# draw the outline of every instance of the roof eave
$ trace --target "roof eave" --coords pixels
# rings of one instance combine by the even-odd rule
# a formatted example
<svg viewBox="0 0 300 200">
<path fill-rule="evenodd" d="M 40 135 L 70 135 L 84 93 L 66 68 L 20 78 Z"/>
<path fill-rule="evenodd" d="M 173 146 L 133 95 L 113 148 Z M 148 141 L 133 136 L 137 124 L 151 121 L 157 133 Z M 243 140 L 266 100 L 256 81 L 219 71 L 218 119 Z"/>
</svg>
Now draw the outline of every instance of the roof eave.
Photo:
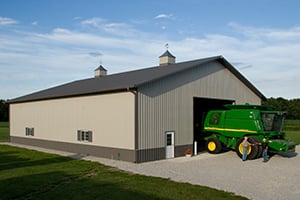
<svg viewBox="0 0 300 200">
<path fill-rule="evenodd" d="M 84 93 L 72 94 L 68 95 L 50 96 L 38 98 L 25 99 L 23 98 L 27 96 L 28 95 L 7 101 L 10 104 L 21 103 L 30 102 L 41 101 L 57 99 L 71 98 L 85 96 L 89 96 L 106 94 L 113 93 L 123 92 L 130 91 L 136 91 L 138 87 L 134 86 L 128 86 L 130 87 L 118 88 L 112 89 L 99 91 Z"/>
</svg>

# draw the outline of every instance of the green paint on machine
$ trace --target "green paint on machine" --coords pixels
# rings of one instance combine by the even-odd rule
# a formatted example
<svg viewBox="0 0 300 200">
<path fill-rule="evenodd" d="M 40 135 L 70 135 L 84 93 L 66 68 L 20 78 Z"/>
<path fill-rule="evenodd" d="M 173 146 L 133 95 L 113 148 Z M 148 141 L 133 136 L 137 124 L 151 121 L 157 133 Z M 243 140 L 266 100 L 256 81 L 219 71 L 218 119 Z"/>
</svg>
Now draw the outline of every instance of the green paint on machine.
<svg viewBox="0 0 300 200">
<path fill-rule="evenodd" d="M 207 113 L 204 123 L 202 132 L 206 141 L 207 149 L 210 153 L 216 153 L 216 151 L 211 151 L 213 144 L 235 150 L 240 157 L 242 155 L 241 144 L 244 137 L 248 135 L 249 141 L 253 145 L 249 148 L 248 153 L 249 159 L 257 158 L 261 156 L 261 144 L 266 137 L 269 148 L 269 152 L 275 153 L 284 152 L 295 152 L 295 142 L 286 140 L 286 134 L 282 130 L 284 120 L 286 113 L 281 111 L 276 111 L 269 107 L 257 105 L 244 104 L 246 105 L 225 105 L 223 110 L 212 110 Z"/>
</svg>

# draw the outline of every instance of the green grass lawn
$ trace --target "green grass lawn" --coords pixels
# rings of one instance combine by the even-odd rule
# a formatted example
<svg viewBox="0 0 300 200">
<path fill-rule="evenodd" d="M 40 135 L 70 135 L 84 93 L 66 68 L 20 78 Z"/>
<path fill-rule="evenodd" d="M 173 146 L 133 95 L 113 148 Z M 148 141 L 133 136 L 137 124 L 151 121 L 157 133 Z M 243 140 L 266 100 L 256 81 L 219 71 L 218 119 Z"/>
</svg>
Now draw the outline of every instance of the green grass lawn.
<svg viewBox="0 0 300 200">
<path fill-rule="evenodd" d="M 283 131 L 286 132 L 287 139 L 291 140 L 295 142 L 297 143 L 295 144 L 300 144 L 300 120 L 285 120 L 284 127 L 283 126 Z"/>
<path fill-rule="evenodd" d="M 300 131 L 300 120 L 285 120 L 283 129 L 288 130 Z"/>
<path fill-rule="evenodd" d="M 0 122 L 0 142 L 7 142 L 9 137 L 9 131 L 8 122 Z"/>
<path fill-rule="evenodd" d="M 286 131 L 286 138 L 289 140 L 294 141 L 298 146 L 300 143 L 300 131 Z"/>
<path fill-rule="evenodd" d="M 178 183 L 165 179 L 136 175 L 120 171 L 114 168 L 104 166 L 98 163 L 68 158 L 10 146 L 0 145 L 0 200 L 11 199 L 73 199 L 171 199 L 245 199 L 244 197 L 236 196 L 231 193 L 224 192 L 206 187 L 198 186 L 185 183 Z M 284 129 L 288 138 L 300 145 L 300 120 L 287 120 Z M 7 122 L 0 122 L 0 142 L 7 142 L 9 129 Z"/>
<path fill-rule="evenodd" d="M 73 159 L 45 153 L 4 145 L 0 145 L 0 200 L 11 199 L 36 199 L 40 200 L 47 199 L 70 199 L 74 200 L 79 199 L 149 199 L 179 199 L 215 199 L 247 199 L 230 193 L 210 188 L 183 183 L 174 182 L 167 179 L 143 176 L 124 172 L 114 168 L 105 166 L 94 162 Z"/>
</svg>

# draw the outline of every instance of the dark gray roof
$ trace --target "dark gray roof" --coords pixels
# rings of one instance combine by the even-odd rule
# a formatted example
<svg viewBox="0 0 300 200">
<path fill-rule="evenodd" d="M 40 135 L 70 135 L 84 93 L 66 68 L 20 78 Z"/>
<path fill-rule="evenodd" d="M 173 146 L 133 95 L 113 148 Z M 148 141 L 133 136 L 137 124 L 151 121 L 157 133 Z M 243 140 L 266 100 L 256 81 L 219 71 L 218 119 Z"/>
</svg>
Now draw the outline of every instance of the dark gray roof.
<svg viewBox="0 0 300 200">
<path fill-rule="evenodd" d="M 168 57 L 177 58 L 175 56 L 171 54 L 167 49 L 164 53 L 165 54 L 163 54 L 159 57 L 166 57 L 164 56 Z"/>
<path fill-rule="evenodd" d="M 103 71 L 107 71 L 100 63 L 99 67 L 94 70 L 94 71 L 98 70 Z"/>
<path fill-rule="evenodd" d="M 140 86 L 148 82 L 151 82 L 165 77 L 203 64 L 208 62 L 217 61 L 223 64 L 227 68 L 235 75 L 244 83 L 256 94 L 263 99 L 267 98 L 257 89 L 225 59 L 221 56 L 219 56 L 206 58 L 174 64 L 171 64 L 166 67 L 154 67 L 137 70 L 121 73 L 104 76 L 100 78 L 92 78 L 81 80 L 76 81 L 61 85 L 27 95 L 11 100 L 10 103 L 14 103 L 32 101 L 68 97 L 86 95 L 101 93 L 118 91 L 138 88 Z"/>
</svg>

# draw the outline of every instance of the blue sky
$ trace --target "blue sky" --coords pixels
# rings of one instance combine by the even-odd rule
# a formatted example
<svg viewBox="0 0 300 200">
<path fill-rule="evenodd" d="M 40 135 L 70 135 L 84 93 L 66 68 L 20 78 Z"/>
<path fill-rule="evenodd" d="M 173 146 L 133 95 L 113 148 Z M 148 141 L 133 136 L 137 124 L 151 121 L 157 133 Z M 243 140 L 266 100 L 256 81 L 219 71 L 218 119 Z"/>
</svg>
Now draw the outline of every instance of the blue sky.
<svg viewBox="0 0 300 200">
<path fill-rule="evenodd" d="M 108 1 L 94 0 L 0 0 L 0 82 L 1 86 L 0 99 L 9 99 L 13 98 L 72 81 L 93 77 L 93 70 L 99 66 L 100 61 L 110 74 L 149 67 L 158 65 L 158 58 L 165 50 L 165 44 L 169 43 L 169 49 L 176 57 L 177 62 L 197 59 L 211 56 L 222 55 L 230 62 L 264 94 L 268 97 L 300 98 L 300 14 L 298 10 L 300 6 L 300 1 L 294 0 L 285 1 L 271 0 L 151 0 L 112 0 Z"/>
</svg>

